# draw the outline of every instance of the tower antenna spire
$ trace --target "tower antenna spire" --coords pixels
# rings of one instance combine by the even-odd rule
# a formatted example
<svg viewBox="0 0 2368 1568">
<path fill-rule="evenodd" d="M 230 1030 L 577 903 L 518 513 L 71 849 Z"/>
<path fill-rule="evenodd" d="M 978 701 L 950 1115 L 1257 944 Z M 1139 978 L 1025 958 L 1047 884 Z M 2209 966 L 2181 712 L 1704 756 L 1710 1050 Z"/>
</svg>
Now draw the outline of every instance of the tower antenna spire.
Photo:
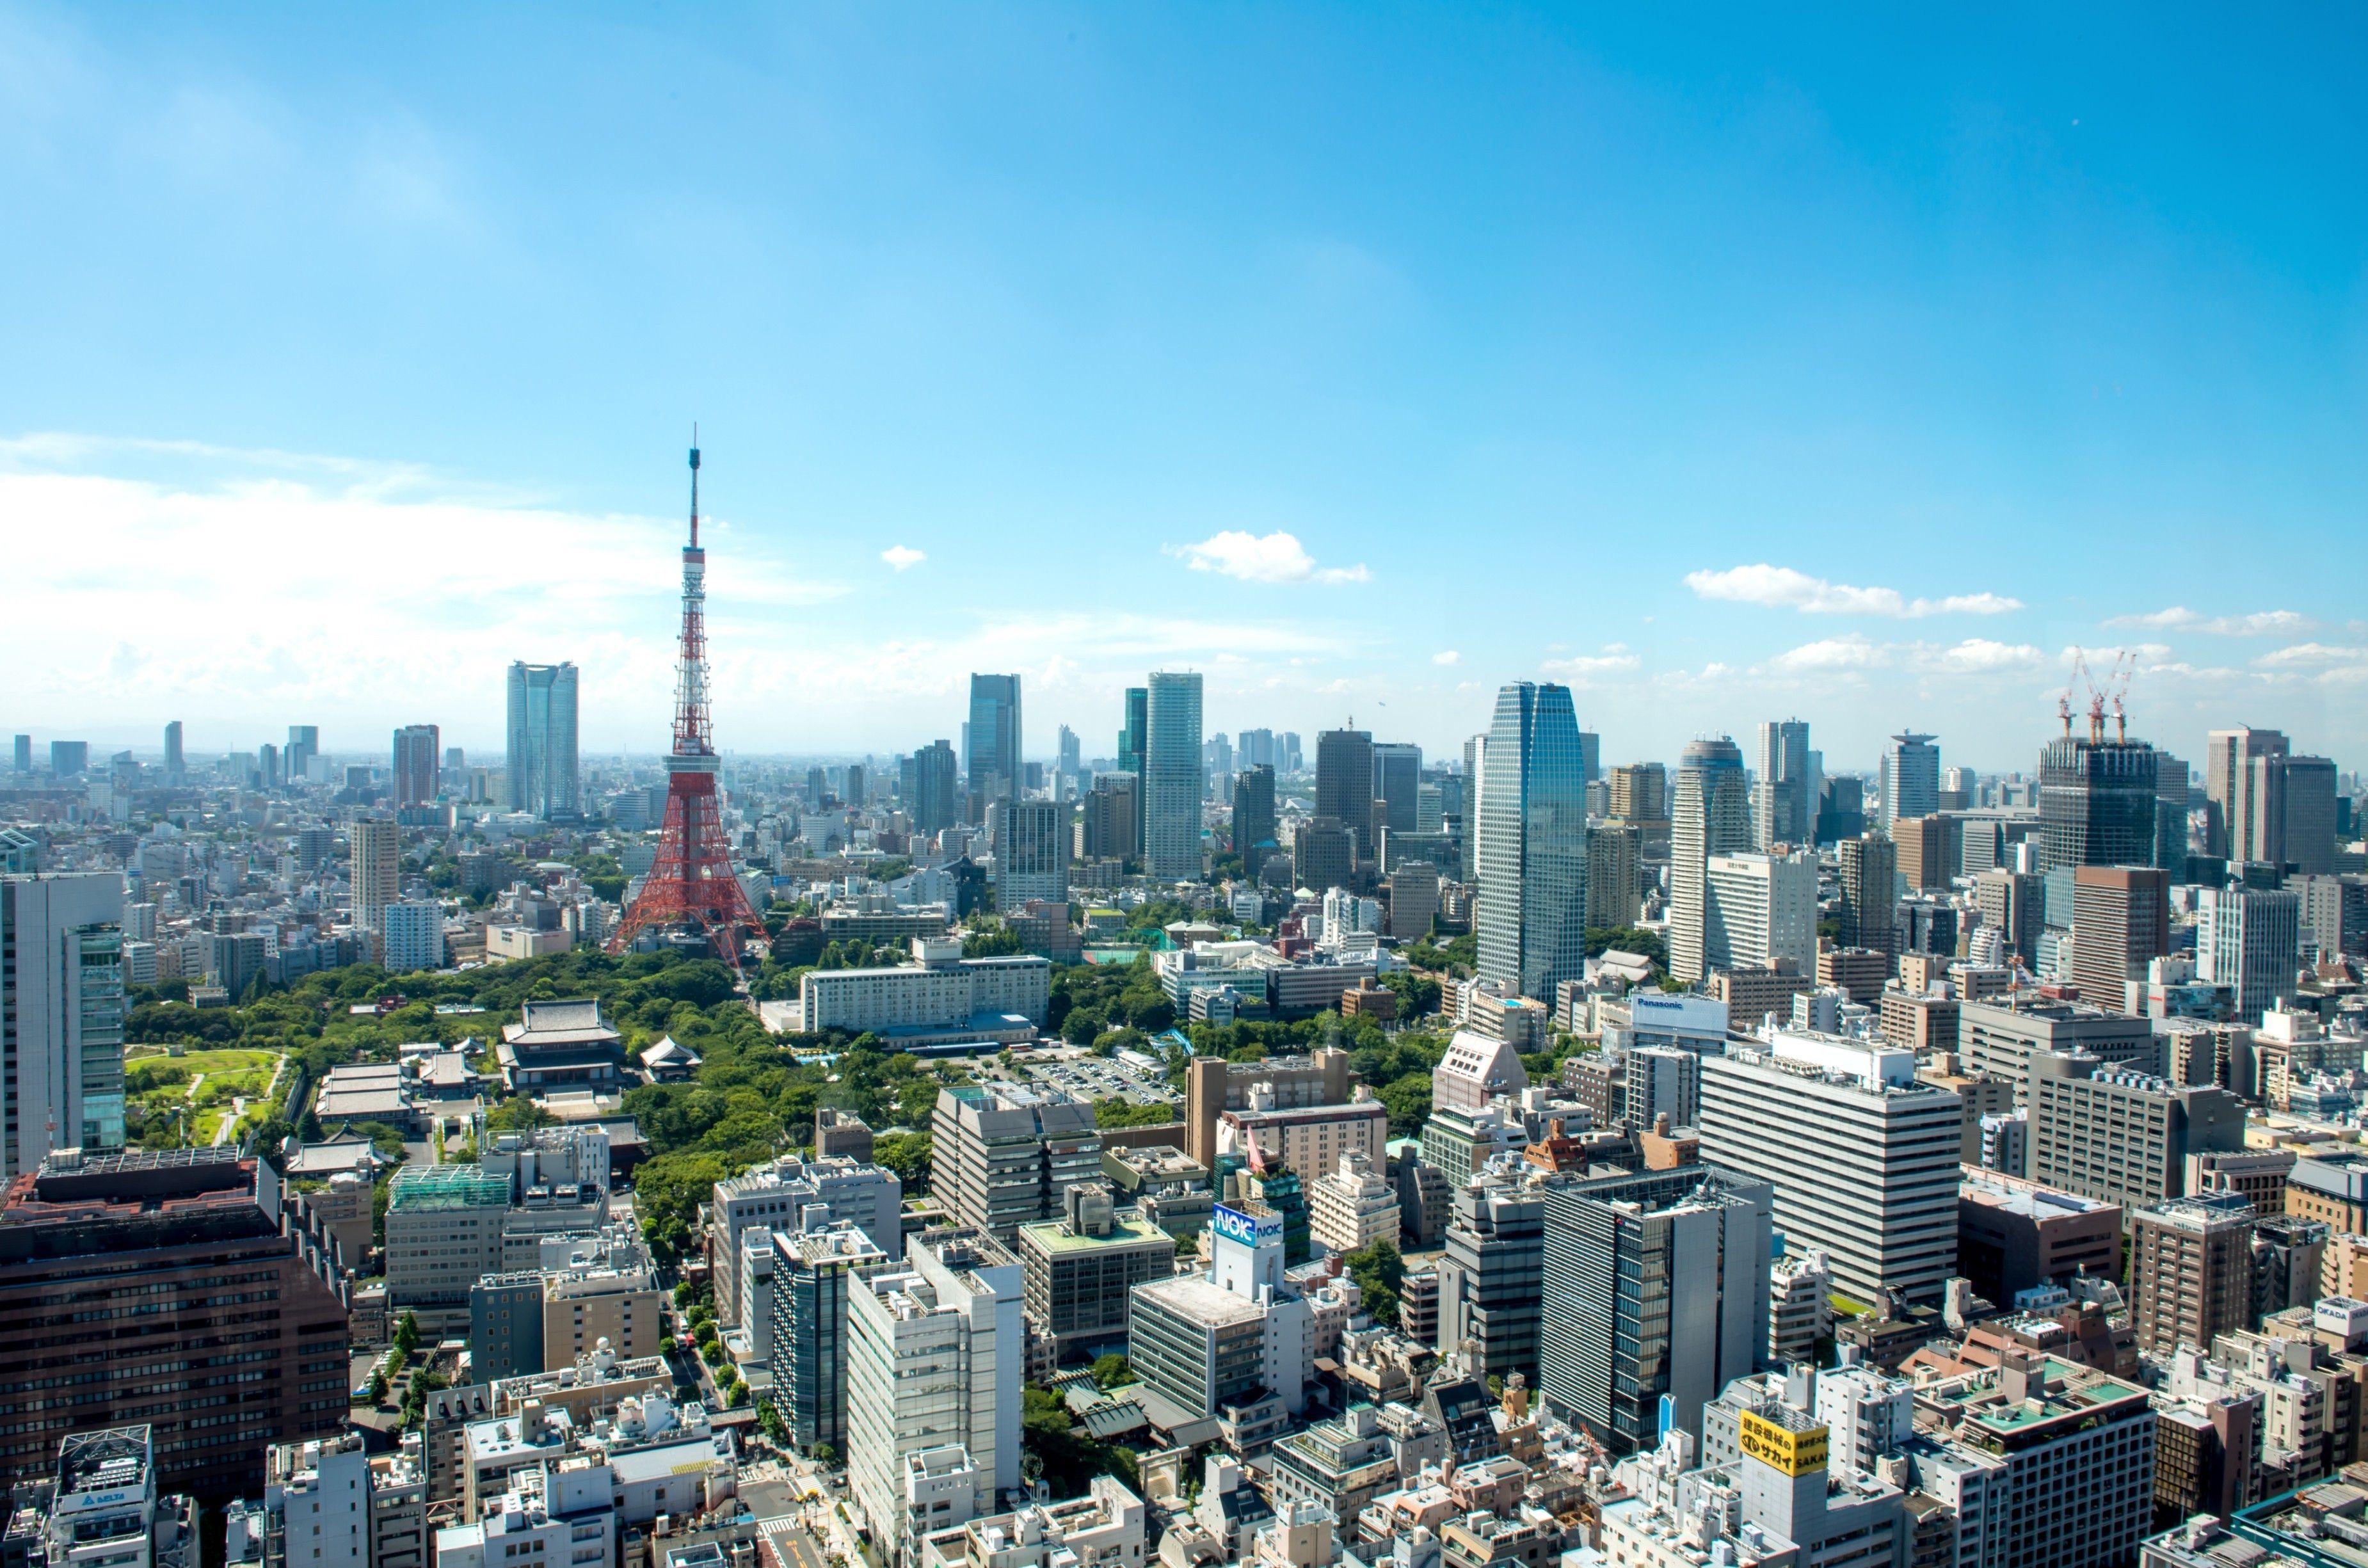
<svg viewBox="0 0 2368 1568">
<path fill-rule="evenodd" d="M 734 869 L 722 815 L 721 761 L 713 744 L 704 625 L 704 554 L 698 539 L 698 481 L 700 459 L 696 424 L 689 459 L 691 474 L 690 535 L 682 555 L 682 610 L 672 747 L 667 758 L 667 805 L 654 864 L 609 943 L 610 952 L 627 951 L 645 935 L 706 943 L 715 955 L 739 971 L 746 934 L 762 928 Z"/>
</svg>

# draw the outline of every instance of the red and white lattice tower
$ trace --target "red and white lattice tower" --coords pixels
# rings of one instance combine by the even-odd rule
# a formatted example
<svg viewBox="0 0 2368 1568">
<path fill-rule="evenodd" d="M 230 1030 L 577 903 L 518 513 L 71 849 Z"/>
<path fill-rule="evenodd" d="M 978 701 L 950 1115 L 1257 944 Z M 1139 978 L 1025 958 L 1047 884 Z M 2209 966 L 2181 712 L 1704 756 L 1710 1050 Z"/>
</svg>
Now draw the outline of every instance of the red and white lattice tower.
<svg viewBox="0 0 2368 1568">
<path fill-rule="evenodd" d="M 719 760 L 712 744 L 703 623 L 704 553 L 699 543 L 698 482 L 700 456 L 695 444 L 690 449 L 691 497 L 689 542 L 683 550 L 682 618 L 672 749 L 667 760 L 668 797 L 657 855 L 643 886 L 609 942 L 610 952 L 625 951 L 644 931 L 696 928 L 704 934 L 718 957 L 739 969 L 743 937 L 761 925 L 733 868 L 723 826 L 718 786 Z"/>
</svg>

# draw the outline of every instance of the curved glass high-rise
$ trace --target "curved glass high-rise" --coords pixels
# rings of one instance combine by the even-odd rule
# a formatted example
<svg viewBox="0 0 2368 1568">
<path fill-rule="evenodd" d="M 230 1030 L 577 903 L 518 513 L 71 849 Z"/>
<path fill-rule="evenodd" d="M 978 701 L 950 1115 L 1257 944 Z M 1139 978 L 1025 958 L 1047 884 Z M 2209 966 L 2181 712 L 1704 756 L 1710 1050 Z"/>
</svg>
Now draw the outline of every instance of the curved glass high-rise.
<svg viewBox="0 0 2368 1568">
<path fill-rule="evenodd" d="M 1199 881 L 1201 877 L 1201 810 L 1205 783 L 1202 756 L 1202 677 L 1199 673 L 1152 672 L 1147 683 L 1143 812 L 1144 855 L 1149 876 L 1161 881 Z"/>
<path fill-rule="evenodd" d="M 572 821 L 579 814 L 577 733 L 577 671 L 574 664 L 539 665 L 518 662 L 510 665 L 507 685 L 507 738 L 505 804 L 510 812 L 527 812 L 546 820 Z"/>
<path fill-rule="evenodd" d="M 1751 813 L 1742 754 L 1729 736 L 1690 742 L 1680 759 L 1671 834 L 1669 912 L 1667 936 L 1669 974 L 1690 985 L 1704 977 L 1707 910 L 1707 863 L 1710 857 L 1745 853 L 1751 847 Z"/>
<path fill-rule="evenodd" d="M 1514 987 L 1520 994 L 1551 1003 L 1558 982 L 1582 978 L 1584 966 L 1587 848 L 1584 760 L 1570 690 L 1560 684 L 1519 682 L 1502 687 L 1486 743 L 1480 786 L 1478 977 Z"/>
</svg>

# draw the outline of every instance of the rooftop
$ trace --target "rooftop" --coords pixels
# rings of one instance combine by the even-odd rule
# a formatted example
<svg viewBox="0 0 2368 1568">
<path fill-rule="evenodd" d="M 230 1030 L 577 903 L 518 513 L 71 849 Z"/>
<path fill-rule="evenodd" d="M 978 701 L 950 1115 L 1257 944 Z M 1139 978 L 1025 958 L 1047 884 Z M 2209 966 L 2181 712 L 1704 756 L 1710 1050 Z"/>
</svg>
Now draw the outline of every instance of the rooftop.
<svg viewBox="0 0 2368 1568">
<path fill-rule="evenodd" d="M 507 1177 L 490 1175 L 477 1165 L 448 1165 L 426 1167 L 404 1167 L 393 1178 L 388 1199 L 389 1211 L 410 1212 L 508 1206 L 511 1185 Z"/>
<path fill-rule="evenodd" d="M 1149 1301 L 1203 1326 L 1220 1328 L 1259 1320 L 1266 1311 L 1258 1302 L 1220 1287 L 1202 1275 L 1188 1275 L 1136 1286 L 1133 1293 L 1137 1301 Z"/>
<path fill-rule="evenodd" d="M 1172 1248 L 1175 1241 L 1165 1229 L 1144 1221 L 1125 1210 L 1114 1216 L 1110 1233 L 1106 1236 L 1078 1235 L 1072 1233 L 1062 1221 L 1047 1221 L 1021 1224 L 1018 1229 L 1019 1236 L 1048 1254 L 1085 1253 L 1121 1246 L 1147 1244 L 1156 1241 Z"/>
</svg>

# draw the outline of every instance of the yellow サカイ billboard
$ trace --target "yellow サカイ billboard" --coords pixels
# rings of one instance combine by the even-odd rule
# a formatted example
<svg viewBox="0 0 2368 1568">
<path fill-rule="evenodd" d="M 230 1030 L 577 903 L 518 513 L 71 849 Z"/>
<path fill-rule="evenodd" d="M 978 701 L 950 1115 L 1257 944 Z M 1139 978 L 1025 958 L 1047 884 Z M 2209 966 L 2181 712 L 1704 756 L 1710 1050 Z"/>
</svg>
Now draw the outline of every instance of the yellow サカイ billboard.
<svg viewBox="0 0 2368 1568">
<path fill-rule="evenodd" d="M 1788 1476 L 1795 1477 L 1827 1467 L 1828 1428 L 1821 1426 L 1796 1432 L 1748 1410 L 1740 1417 L 1739 1444 L 1744 1454 L 1774 1467 Z"/>
</svg>

